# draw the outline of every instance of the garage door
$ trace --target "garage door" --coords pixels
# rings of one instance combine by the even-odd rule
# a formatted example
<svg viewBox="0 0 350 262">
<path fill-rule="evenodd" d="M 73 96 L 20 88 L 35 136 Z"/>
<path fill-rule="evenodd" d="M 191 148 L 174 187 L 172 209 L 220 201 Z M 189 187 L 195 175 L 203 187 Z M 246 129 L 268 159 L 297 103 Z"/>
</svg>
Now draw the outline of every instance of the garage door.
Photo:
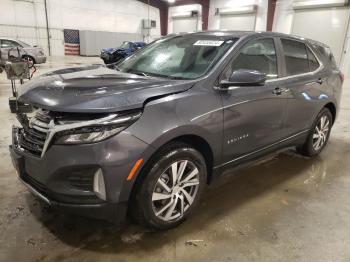
<svg viewBox="0 0 350 262">
<path fill-rule="evenodd" d="M 220 15 L 220 29 L 235 30 L 254 31 L 255 29 L 255 25 L 256 15 L 254 14 L 242 14 L 240 15 Z"/>
<path fill-rule="evenodd" d="M 345 8 L 331 8 L 327 9 L 319 9 L 297 10 L 295 13 L 292 30 L 293 34 L 317 40 L 326 44 L 329 45 L 333 53 L 338 64 L 340 63 L 342 51 L 345 39 L 346 31 L 349 18 L 349 9 Z"/>
<path fill-rule="evenodd" d="M 185 32 L 194 32 L 198 31 L 197 29 L 198 17 L 183 17 L 181 18 L 173 18 L 173 31 L 174 33 Z"/>
</svg>

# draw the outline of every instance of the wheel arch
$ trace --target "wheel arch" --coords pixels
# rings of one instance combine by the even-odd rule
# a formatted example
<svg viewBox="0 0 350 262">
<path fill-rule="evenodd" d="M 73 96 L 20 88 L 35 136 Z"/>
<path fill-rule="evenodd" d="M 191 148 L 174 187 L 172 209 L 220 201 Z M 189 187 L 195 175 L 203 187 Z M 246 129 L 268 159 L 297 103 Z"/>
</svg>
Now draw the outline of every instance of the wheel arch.
<svg viewBox="0 0 350 262">
<path fill-rule="evenodd" d="M 29 54 L 24 54 L 23 53 L 22 58 L 29 57 L 33 60 L 34 64 L 36 64 L 36 60 L 35 60 L 34 56 L 33 56 Z"/>
<path fill-rule="evenodd" d="M 211 182 L 212 177 L 214 161 L 214 154 L 210 145 L 208 141 L 199 135 L 197 134 L 184 134 L 178 136 L 172 137 L 166 141 L 165 141 L 155 150 L 154 150 L 150 156 L 139 171 L 138 170 L 137 176 L 132 185 L 129 192 L 128 211 L 129 216 L 133 209 L 132 207 L 135 203 L 136 196 L 138 191 L 142 184 L 142 182 L 147 176 L 147 171 L 152 168 L 150 164 L 154 160 L 154 156 L 165 147 L 170 144 L 176 142 L 181 142 L 186 144 L 194 148 L 200 152 L 204 157 L 207 169 L 207 184 Z"/>
<path fill-rule="evenodd" d="M 165 136 L 152 143 L 155 149 L 146 161 L 142 167 L 139 171 L 136 179 L 135 184 L 137 184 L 146 171 L 149 167 L 148 163 L 152 161 L 154 156 L 167 145 L 174 142 L 181 142 L 193 147 L 200 152 L 203 156 L 205 160 L 207 169 L 207 184 L 211 181 L 212 172 L 214 164 L 214 153 L 212 147 L 208 141 L 202 136 L 198 134 L 188 133 L 184 133 L 186 134 L 181 134 L 177 135 L 173 134 L 172 135 L 168 134 Z M 168 139 L 163 139 L 166 137 Z"/>
<path fill-rule="evenodd" d="M 203 156 L 205 160 L 207 169 L 207 183 L 210 183 L 212 177 L 212 173 L 214 162 L 214 154 L 212 149 L 209 143 L 202 137 L 198 135 L 190 134 L 186 134 L 188 135 L 182 135 L 174 138 L 167 143 L 178 142 L 182 142 L 191 146 L 201 153 Z"/>
<path fill-rule="evenodd" d="M 329 109 L 332 115 L 332 124 L 334 124 L 335 120 L 337 115 L 336 108 L 335 104 L 332 102 L 330 102 L 328 103 L 323 107 Z"/>
</svg>

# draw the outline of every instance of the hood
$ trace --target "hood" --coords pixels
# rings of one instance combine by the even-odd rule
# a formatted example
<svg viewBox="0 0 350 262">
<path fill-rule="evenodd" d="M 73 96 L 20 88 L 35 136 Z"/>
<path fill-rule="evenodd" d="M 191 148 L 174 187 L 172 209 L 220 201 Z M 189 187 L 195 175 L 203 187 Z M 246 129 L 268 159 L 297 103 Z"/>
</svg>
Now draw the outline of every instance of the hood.
<svg viewBox="0 0 350 262">
<path fill-rule="evenodd" d="M 101 65 L 90 65 L 92 66 L 70 68 L 54 71 L 43 75 L 32 80 L 21 86 L 19 96 L 19 101 L 51 111 L 64 112 L 89 112 L 93 113 L 112 112 L 141 108 L 146 100 L 152 98 L 185 91 L 189 89 L 193 85 L 193 81 L 185 80 L 172 80 L 161 78 L 148 78 L 132 74 L 119 72 Z"/>
<path fill-rule="evenodd" d="M 106 49 L 102 49 L 102 53 L 105 53 L 112 54 L 117 51 L 120 52 L 124 52 L 127 50 L 123 48 L 104 48 Z"/>
</svg>

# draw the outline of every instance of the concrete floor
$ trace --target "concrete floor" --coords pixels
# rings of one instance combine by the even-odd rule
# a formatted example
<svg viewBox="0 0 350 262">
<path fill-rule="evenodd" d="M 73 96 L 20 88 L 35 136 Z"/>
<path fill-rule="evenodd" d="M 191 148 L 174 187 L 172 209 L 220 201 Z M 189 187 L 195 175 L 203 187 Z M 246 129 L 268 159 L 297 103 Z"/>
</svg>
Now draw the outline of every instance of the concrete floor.
<svg viewBox="0 0 350 262">
<path fill-rule="evenodd" d="M 187 221 L 178 228 L 165 232 L 153 232 L 135 225 L 114 226 L 103 222 L 56 213 L 38 202 L 17 179 L 8 152 L 11 125 L 15 123 L 15 116 L 10 113 L 7 100 L 10 95 L 10 86 L 4 75 L 0 74 L 0 229 L 0 261 L 133 261 L 139 259 L 143 261 L 316 261 L 350 261 L 350 127 L 350 81 L 345 83 L 340 114 L 333 129 L 329 144 L 320 156 L 310 159 L 300 157 L 292 151 L 270 156 L 246 168 L 234 172 L 230 171 L 224 177 L 208 188 L 196 213 Z M 51 59 L 47 64 L 38 67 L 38 74 L 60 67 L 70 66 L 75 64 L 100 62 L 99 58 L 73 58 Z M 228 176 L 233 172 L 236 176 Z"/>
</svg>

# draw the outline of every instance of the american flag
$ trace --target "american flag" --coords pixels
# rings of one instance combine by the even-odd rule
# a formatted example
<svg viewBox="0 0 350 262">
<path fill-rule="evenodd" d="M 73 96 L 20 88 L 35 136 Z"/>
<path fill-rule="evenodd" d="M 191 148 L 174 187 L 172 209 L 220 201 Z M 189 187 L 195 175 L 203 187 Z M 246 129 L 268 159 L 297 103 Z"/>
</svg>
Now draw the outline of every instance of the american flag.
<svg viewBox="0 0 350 262">
<path fill-rule="evenodd" d="M 80 47 L 79 30 L 64 29 L 64 39 L 65 55 L 80 55 Z"/>
</svg>

